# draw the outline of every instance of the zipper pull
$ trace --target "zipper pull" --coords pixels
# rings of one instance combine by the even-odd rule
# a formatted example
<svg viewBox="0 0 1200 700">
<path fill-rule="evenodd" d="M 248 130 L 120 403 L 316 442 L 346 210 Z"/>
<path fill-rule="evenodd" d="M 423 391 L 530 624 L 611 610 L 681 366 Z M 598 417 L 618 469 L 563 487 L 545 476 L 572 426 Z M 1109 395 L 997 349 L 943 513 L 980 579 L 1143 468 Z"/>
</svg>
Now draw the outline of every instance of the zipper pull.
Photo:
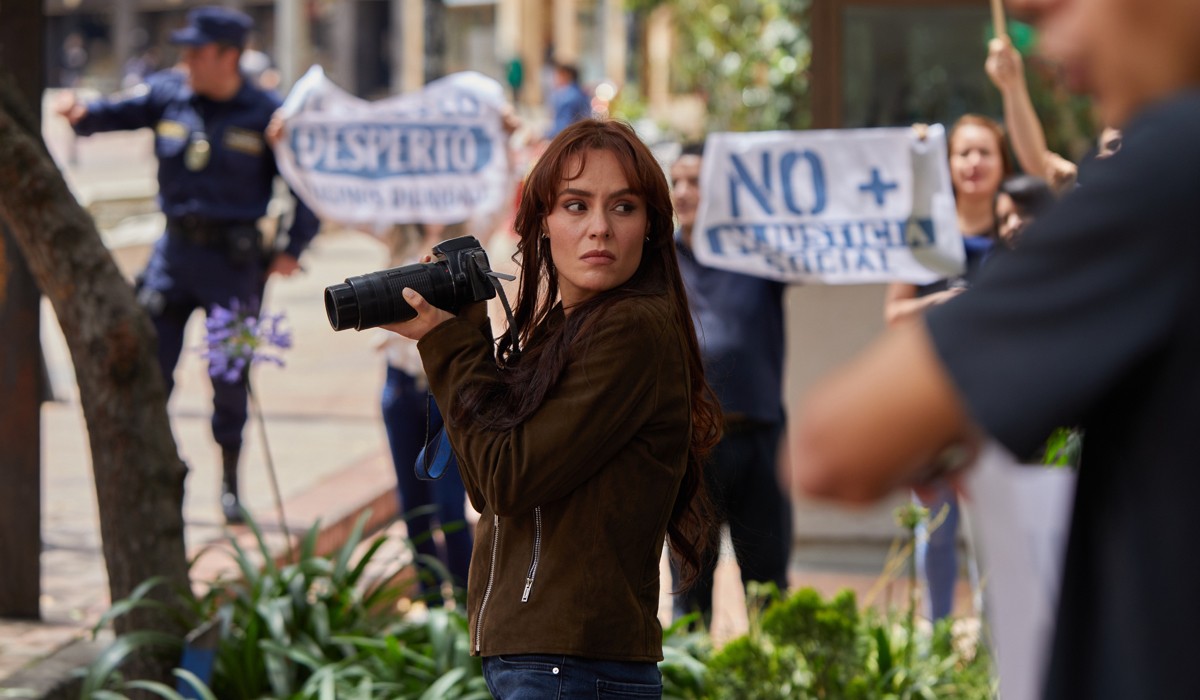
<svg viewBox="0 0 1200 700">
<path fill-rule="evenodd" d="M 531 577 L 527 577 L 525 586 L 521 601 L 523 603 L 527 602 L 529 597 L 531 588 L 535 580 Z"/>
</svg>

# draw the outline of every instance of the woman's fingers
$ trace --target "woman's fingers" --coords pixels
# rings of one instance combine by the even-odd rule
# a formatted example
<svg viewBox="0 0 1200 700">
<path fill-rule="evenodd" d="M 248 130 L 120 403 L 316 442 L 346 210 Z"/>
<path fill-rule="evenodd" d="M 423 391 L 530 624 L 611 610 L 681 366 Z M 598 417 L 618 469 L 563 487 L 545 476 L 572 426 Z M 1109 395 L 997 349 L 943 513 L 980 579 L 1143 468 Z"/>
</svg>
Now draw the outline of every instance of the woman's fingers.
<svg viewBox="0 0 1200 700">
<path fill-rule="evenodd" d="M 403 322 L 382 325 L 384 329 L 392 331 L 413 340 L 420 340 L 431 330 L 447 320 L 454 318 L 453 314 L 433 306 L 414 289 L 406 287 L 402 292 L 404 299 L 416 313 L 415 317 Z"/>
<path fill-rule="evenodd" d="M 405 287 L 402 292 L 406 302 L 417 312 L 419 316 L 432 307 L 429 304 L 417 291 L 409 287 Z"/>
</svg>

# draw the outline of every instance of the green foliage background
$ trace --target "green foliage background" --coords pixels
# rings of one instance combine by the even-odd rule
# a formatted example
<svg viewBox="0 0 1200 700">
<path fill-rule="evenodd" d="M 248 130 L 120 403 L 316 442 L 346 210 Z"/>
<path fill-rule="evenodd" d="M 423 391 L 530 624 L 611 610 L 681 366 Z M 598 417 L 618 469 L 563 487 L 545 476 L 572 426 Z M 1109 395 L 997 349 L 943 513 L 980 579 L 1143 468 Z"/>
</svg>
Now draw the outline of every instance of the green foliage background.
<svg viewBox="0 0 1200 700">
<path fill-rule="evenodd" d="M 631 0 L 627 4 L 632 9 L 645 11 L 665 3 L 672 8 L 675 21 L 677 50 L 671 67 L 673 92 L 698 92 L 704 96 L 709 116 L 707 128 L 714 131 L 749 131 L 779 129 L 791 130 L 808 128 L 812 123 L 809 97 L 809 70 L 812 53 L 808 22 L 811 0 Z"/>
<path fill-rule="evenodd" d="M 643 15 L 660 6 L 671 7 L 675 30 L 675 50 L 671 66 L 672 92 L 702 94 L 708 113 L 705 131 L 801 130 L 813 126 L 810 89 L 812 53 L 811 0 L 626 0 L 627 9 Z M 1093 120 L 1090 99 L 1068 94 L 1054 68 L 1032 55 L 1038 37 L 1030 26 L 1010 21 L 1009 33 L 1026 58 L 1029 91 L 1045 130 L 1049 149 L 1076 161 L 1089 150 L 1099 130 Z M 998 91 L 992 104 L 969 107 L 1000 118 Z M 989 35 L 980 37 L 979 71 L 982 76 Z"/>
</svg>

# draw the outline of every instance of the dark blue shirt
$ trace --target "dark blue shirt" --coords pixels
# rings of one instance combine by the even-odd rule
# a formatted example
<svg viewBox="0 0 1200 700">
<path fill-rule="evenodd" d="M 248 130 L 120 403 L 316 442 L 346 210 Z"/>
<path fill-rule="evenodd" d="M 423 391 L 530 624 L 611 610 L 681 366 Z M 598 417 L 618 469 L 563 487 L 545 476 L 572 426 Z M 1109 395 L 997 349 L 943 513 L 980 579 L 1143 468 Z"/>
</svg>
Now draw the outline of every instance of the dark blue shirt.
<svg viewBox="0 0 1200 700">
<path fill-rule="evenodd" d="M 766 423 L 781 423 L 784 419 L 782 400 L 783 363 L 785 347 L 783 320 L 783 296 L 786 284 L 704 266 L 697 261 L 691 249 L 681 241 L 677 232 L 676 243 L 681 272 L 701 348 L 707 380 L 714 389 L 726 414 Z"/>
<path fill-rule="evenodd" d="M 944 279 L 925 285 L 918 286 L 917 296 L 922 297 L 930 294 L 947 290 L 953 285 L 958 286 L 968 287 L 974 283 L 984 265 L 990 258 L 996 246 L 994 233 L 989 233 L 972 236 L 964 236 L 962 239 L 965 252 L 965 270 L 962 275 Z"/>
<path fill-rule="evenodd" d="M 1200 429 L 1200 223 L 1196 215 L 1196 192 L 1200 177 L 1200 90 L 1152 104 L 1127 125 L 1121 152 L 1089 169 L 1088 181 L 1031 224 L 1016 250 L 988 261 L 971 291 L 926 312 L 926 322 L 935 350 L 973 421 L 1019 456 L 1032 453 L 1055 427 L 1080 425 L 1085 434 L 1045 699 L 1195 698 L 1200 591 Z"/>
<path fill-rule="evenodd" d="M 155 130 L 155 151 L 158 162 L 159 205 L 167 218 L 194 216 L 213 220 L 250 221 L 265 215 L 273 190 L 273 179 L 278 173 L 274 156 L 263 135 L 274 111 L 280 106 L 279 98 L 244 81 L 234 98 L 221 102 L 194 94 L 181 72 L 166 71 L 151 77 L 143 88 L 121 99 L 90 102 L 86 116 L 74 128 L 82 136 L 98 132 L 150 128 Z M 297 200 L 294 221 L 288 233 L 287 252 L 297 257 L 317 232 L 318 220 L 310 210 Z M 195 172 L 184 165 L 189 143 L 200 139 L 208 141 L 210 153 L 207 165 Z"/>
<path fill-rule="evenodd" d="M 547 135 L 552 138 L 568 126 L 575 122 L 592 116 L 591 102 L 577 83 L 572 83 L 557 89 L 552 94 L 552 104 L 554 112 L 554 119 L 552 131 Z"/>
</svg>

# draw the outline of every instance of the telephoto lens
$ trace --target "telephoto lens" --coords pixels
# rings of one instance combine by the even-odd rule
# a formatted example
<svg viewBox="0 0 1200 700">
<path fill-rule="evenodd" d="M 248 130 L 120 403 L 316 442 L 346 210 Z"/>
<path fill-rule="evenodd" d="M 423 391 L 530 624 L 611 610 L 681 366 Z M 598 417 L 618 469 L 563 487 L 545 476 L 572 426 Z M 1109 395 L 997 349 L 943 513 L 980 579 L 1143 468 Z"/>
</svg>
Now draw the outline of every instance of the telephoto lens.
<svg viewBox="0 0 1200 700">
<path fill-rule="evenodd" d="M 326 311 L 331 325 L 336 332 L 352 328 L 359 331 L 391 323 L 407 321 L 416 316 L 415 312 L 402 296 L 402 290 L 407 287 L 414 289 L 433 305 L 441 309 L 454 304 L 456 295 L 452 275 L 444 261 L 418 263 L 347 278 L 345 282 L 327 287 L 324 294 Z"/>
</svg>

